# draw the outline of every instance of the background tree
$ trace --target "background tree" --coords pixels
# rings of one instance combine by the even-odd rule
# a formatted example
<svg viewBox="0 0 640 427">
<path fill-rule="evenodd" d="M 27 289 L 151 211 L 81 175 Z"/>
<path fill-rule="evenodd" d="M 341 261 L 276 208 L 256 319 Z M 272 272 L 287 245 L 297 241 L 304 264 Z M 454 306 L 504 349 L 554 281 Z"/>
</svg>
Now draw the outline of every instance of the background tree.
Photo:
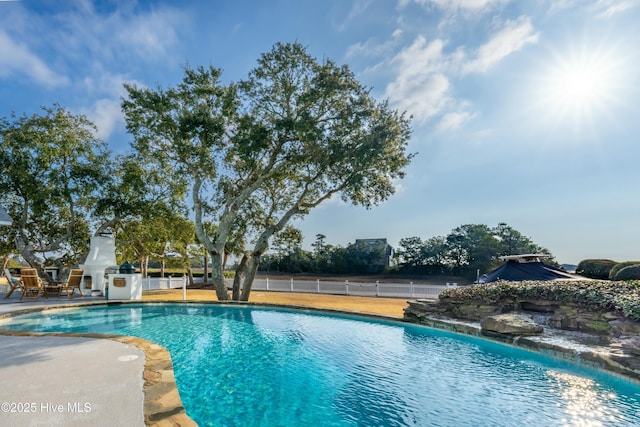
<svg viewBox="0 0 640 427">
<path fill-rule="evenodd" d="M 169 238 L 169 248 L 177 254 L 179 255 L 176 260 L 178 265 L 184 270 L 189 278 L 189 283 L 194 284 L 189 248 L 195 241 L 195 224 L 190 220 L 180 215 L 176 215 L 172 218 L 171 227 L 172 232 Z"/>
<path fill-rule="evenodd" d="M 422 249 L 422 255 L 425 266 L 425 272 L 428 274 L 446 274 L 451 273 L 451 264 L 448 253 L 449 253 L 446 238 L 442 236 L 436 236 L 425 240 Z"/>
<path fill-rule="evenodd" d="M 276 257 L 271 263 L 276 271 L 280 271 L 281 264 L 285 258 L 294 253 L 297 248 L 299 248 L 302 242 L 303 238 L 301 231 L 293 226 L 287 226 L 279 233 L 274 237 L 273 246 L 276 252 Z"/>
<path fill-rule="evenodd" d="M 542 253 L 550 255 L 550 252 L 546 249 L 536 244 L 529 238 L 523 235 L 518 231 L 509 226 L 505 223 L 499 223 L 492 231 L 493 235 L 499 240 L 499 255 L 512 255 L 527 254 Z"/>
<path fill-rule="evenodd" d="M 108 179 L 101 188 L 100 196 L 96 201 L 92 212 L 93 226 L 96 236 L 105 233 L 112 233 L 118 238 L 128 239 L 127 235 L 122 235 L 123 227 L 130 228 L 132 223 L 154 223 L 159 218 L 171 219 L 177 216 L 186 216 L 186 212 L 183 202 L 186 193 L 184 180 L 180 176 L 174 178 L 169 171 L 155 164 L 149 164 L 143 156 L 129 155 L 116 156 L 112 163 Z"/>
<path fill-rule="evenodd" d="M 400 261 L 401 268 L 407 270 L 417 270 L 417 267 L 423 265 L 425 260 L 423 250 L 424 243 L 420 237 L 414 236 L 413 237 L 403 238 L 399 242 L 399 247 L 397 251 Z"/>
<path fill-rule="evenodd" d="M 194 242 L 194 223 L 178 213 L 172 213 L 167 215 L 150 218 L 122 221 L 118 233 L 119 237 L 116 242 L 119 256 L 119 262 L 130 261 L 134 260 L 138 262 L 141 274 L 144 278 L 148 276 L 149 261 L 153 259 L 158 261 L 160 266 L 160 277 L 166 276 L 164 270 L 168 252 L 175 252 L 179 254 L 182 265 L 190 275 L 190 265 L 187 247 Z"/>
<path fill-rule="evenodd" d="M 317 256 L 321 256 L 325 251 L 325 245 L 326 235 L 320 233 L 315 235 L 316 239 L 311 245 L 314 249 L 314 254 Z"/>
<path fill-rule="evenodd" d="M 0 277 L 4 275 L 4 269 L 8 266 L 11 256 L 18 254 L 15 244 L 15 231 L 11 228 L 7 226 L 0 226 L 0 254 L 2 257 L 2 271 L 0 271 Z"/>
<path fill-rule="evenodd" d="M 495 259 L 496 255 L 499 251 L 499 243 L 488 226 L 481 224 L 470 224 L 463 225 L 453 230 L 450 235 L 457 235 L 459 238 L 457 243 L 462 244 L 467 255 L 466 266 L 460 272 L 460 274 L 470 278 L 475 277 L 478 270 L 484 271 L 491 267 L 492 263 Z"/>
<path fill-rule="evenodd" d="M 4 118 L 0 120 L 0 162 L 3 166 L 3 172 L 0 176 L 0 203 L 8 207 L 13 220 L 12 230 L 16 248 L 27 262 L 43 275 L 45 254 L 55 253 L 67 268 L 77 264 L 88 248 L 90 231 L 89 215 L 100 196 L 100 188 L 107 181 L 112 164 L 104 143 L 95 137 L 95 126 L 82 115 L 74 115 L 57 105 L 52 108 L 44 108 L 41 115 Z"/>
<path fill-rule="evenodd" d="M 134 147 L 150 161 L 168 166 L 191 181 L 197 238 L 207 247 L 212 259 L 212 276 L 218 299 L 228 299 L 222 268 L 224 249 L 238 220 L 246 225 L 245 243 L 247 247 L 235 271 L 243 291 L 236 294 L 238 299 L 247 300 L 260 259 L 268 248 L 270 239 L 285 228 L 292 218 L 301 217 L 332 196 L 339 195 L 343 200 L 370 208 L 394 194 L 394 181 L 404 176 L 403 170 L 410 160 L 406 147 L 410 133 L 409 120 L 383 103 L 376 103 L 346 66 L 338 66 L 329 60 L 319 63 L 299 44 L 277 44 L 270 52 L 263 54 L 248 79 L 237 85 L 222 86 L 219 82 L 220 70 L 213 69 L 186 70 L 183 82 L 174 89 L 141 89 L 126 84 L 129 97 L 123 103 L 128 128 L 135 138 Z M 202 226 L 205 216 L 218 224 L 215 235 L 207 235 Z"/>
</svg>

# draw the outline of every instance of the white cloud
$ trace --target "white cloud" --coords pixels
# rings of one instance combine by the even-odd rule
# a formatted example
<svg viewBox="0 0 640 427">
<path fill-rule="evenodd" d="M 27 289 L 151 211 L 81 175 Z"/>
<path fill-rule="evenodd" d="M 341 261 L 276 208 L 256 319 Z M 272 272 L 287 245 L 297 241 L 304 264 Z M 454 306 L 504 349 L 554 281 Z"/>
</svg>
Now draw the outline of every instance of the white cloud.
<svg viewBox="0 0 640 427">
<path fill-rule="evenodd" d="M 371 38 L 363 43 L 359 42 L 348 47 L 346 54 L 345 53 L 346 58 L 380 56 L 389 53 L 397 44 L 403 32 L 399 29 L 396 29 L 392 34 L 391 39 L 385 42 L 380 43 L 375 39 Z"/>
<path fill-rule="evenodd" d="M 443 74 L 447 67 L 447 57 L 443 56 L 442 51 L 444 44 L 443 40 L 437 39 L 427 44 L 425 37 L 417 36 L 412 45 L 404 49 L 396 55 L 392 62 L 398 72 L 395 80 L 386 86 L 385 96 L 392 103 L 402 110 L 408 111 L 418 121 L 422 122 L 439 113 L 449 103 L 450 99 L 448 92 L 450 85 L 449 79 Z"/>
<path fill-rule="evenodd" d="M 342 32 L 347 29 L 353 20 L 360 18 L 367 9 L 368 9 L 372 2 L 372 0 L 356 0 L 353 4 L 350 11 L 344 20 L 340 23 L 336 25 L 338 31 Z"/>
<path fill-rule="evenodd" d="M 97 133 L 98 138 L 105 140 L 112 134 L 117 127 L 124 128 L 124 119 L 119 99 L 112 99 L 104 98 L 96 101 L 92 106 L 92 110 L 86 113 L 87 117 L 96 125 L 98 130 Z"/>
<path fill-rule="evenodd" d="M 177 29 L 189 29 L 189 21 L 187 13 L 180 10 L 166 7 L 154 9 L 150 11 L 140 11 L 135 9 L 135 4 L 121 6 L 106 14 L 97 12 L 91 4 L 84 4 L 85 7 L 54 16 L 51 21 L 56 23 L 56 29 L 51 29 L 50 33 L 55 34 L 56 39 L 52 41 L 61 55 L 79 58 L 89 56 L 102 62 L 111 61 L 144 60 L 151 61 L 164 60 L 178 44 Z"/>
<path fill-rule="evenodd" d="M 638 3 L 631 0 L 598 0 L 594 7 L 598 16 L 608 18 L 616 14 L 620 13 L 637 5 Z"/>
<path fill-rule="evenodd" d="M 440 116 L 437 128 L 440 132 L 458 128 L 476 116 L 471 104 L 453 94 L 452 81 L 472 72 L 486 72 L 506 57 L 522 49 L 525 45 L 538 42 L 538 37 L 528 16 L 506 22 L 492 34 L 487 42 L 480 46 L 470 55 L 465 52 L 465 47 L 461 46 L 449 52 L 445 51 L 446 42 L 439 38 L 428 42 L 424 36 L 416 37 L 411 45 L 401 50 L 390 62 L 396 73 L 395 79 L 385 87 L 385 96 L 394 106 L 413 115 L 414 119 L 419 123 Z"/>
<path fill-rule="evenodd" d="M 122 85 L 123 81 L 132 81 L 123 74 L 135 71 L 135 67 L 155 66 L 159 63 L 169 63 L 175 67 L 184 55 L 176 48 L 180 43 L 179 32 L 189 32 L 190 17 L 187 10 L 167 7 L 154 7 L 149 10 L 141 10 L 138 3 L 121 3 L 108 10 L 97 11 L 93 2 L 80 1 L 53 14 L 41 14 L 25 9 L 16 9 L 11 16 L 0 17 L 0 35 L 0 78 L 19 76 L 51 89 L 65 85 L 68 94 L 77 93 L 82 106 L 75 106 L 98 126 L 98 137 L 106 140 L 113 132 L 124 131 L 124 122 L 120 106 L 120 98 L 125 95 Z M 57 70 L 61 67 L 67 75 L 62 75 Z M 46 40 L 41 34 L 47 34 Z"/>
<path fill-rule="evenodd" d="M 82 109 L 82 113 L 86 115 L 98 128 L 97 136 L 103 140 L 107 139 L 116 131 L 125 131 L 125 123 L 123 114 L 121 108 L 121 99 L 127 96 L 123 83 L 129 83 L 141 87 L 145 87 L 145 85 L 132 79 L 128 79 L 122 75 L 115 75 L 103 72 L 95 77 L 87 77 L 83 80 L 81 85 L 85 93 L 96 99 L 89 107 Z"/>
<path fill-rule="evenodd" d="M 463 10 L 477 12 L 486 9 L 492 8 L 493 6 L 503 4 L 509 2 L 509 0 L 415 0 L 417 4 L 426 5 L 433 4 L 444 10 L 454 11 L 457 10 Z"/>
<path fill-rule="evenodd" d="M 186 20 L 183 13 L 174 9 L 163 9 L 150 12 L 150 13 L 133 17 L 122 17 L 122 21 L 119 26 L 118 41 L 120 46 L 129 46 L 138 56 L 145 57 L 151 57 L 165 55 L 168 49 L 177 45 L 178 39 L 176 28 L 182 25 Z"/>
<path fill-rule="evenodd" d="M 447 113 L 443 116 L 438 124 L 437 129 L 439 132 L 443 132 L 456 129 L 462 126 L 466 122 L 472 119 L 475 115 L 468 111 L 458 111 Z"/>
<path fill-rule="evenodd" d="M 4 32 L 0 31 L 0 77 L 8 77 L 18 75 L 23 75 L 34 81 L 40 85 L 50 88 L 67 85 L 69 82 L 66 76 L 58 74 L 48 67 L 46 63 L 30 50 L 28 46 L 24 44 L 15 42 L 9 35 Z"/>
<path fill-rule="evenodd" d="M 521 49 L 527 44 L 533 43 L 537 43 L 540 34 L 534 32 L 533 25 L 528 17 L 522 16 L 514 21 L 508 20 L 504 27 L 497 31 L 488 42 L 478 48 L 476 54 L 476 58 L 469 62 L 464 66 L 463 71 L 467 73 L 472 72 L 485 72 L 497 63 L 509 55 Z"/>
</svg>

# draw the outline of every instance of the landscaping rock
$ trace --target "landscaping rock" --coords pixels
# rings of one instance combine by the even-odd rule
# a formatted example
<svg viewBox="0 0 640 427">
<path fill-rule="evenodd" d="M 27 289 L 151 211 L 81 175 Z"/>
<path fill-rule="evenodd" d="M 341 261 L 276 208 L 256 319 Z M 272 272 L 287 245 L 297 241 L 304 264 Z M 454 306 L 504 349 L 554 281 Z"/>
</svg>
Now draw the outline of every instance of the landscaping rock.
<svg viewBox="0 0 640 427">
<path fill-rule="evenodd" d="M 613 335 L 631 334 L 635 334 L 640 335 L 640 323 L 627 319 L 618 319 L 608 322 L 611 327 Z"/>
<path fill-rule="evenodd" d="M 559 304 L 555 301 L 539 300 L 529 300 L 520 302 L 520 309 L 526 311 L 530 311 L 544 313 L 551 313 L 555 312 L 558 308 Z"/>
<path fill-rule="evenodd" d="M 462 304 L 460 305 L 453 306 L 452 311 L 456 317 L 463 319 L 470 320 L 474 320 L 478 321 L 490 315 L 494 315 L 502 313 L 502 307 L 492 306 L 494 305 L 470 304 Z"/>
<path fill-rule="evenodd" d="M 636 337 L 635 338 L 627 340 L 622 343 L 622 349 L 626 351 L 628 353 L 632 354 L 636 356 L 640 356 L 640 338 Z"/>
<path fill-rule="evenodd" d="M 481 331 L 483 334 L 488 333 L 514 336 L 535 335 L 542 333 L 543 327 L 524 316 L 515 314 L 499 314 L 501 315 L 486 316 L 481 323 Z"/>
</svg>

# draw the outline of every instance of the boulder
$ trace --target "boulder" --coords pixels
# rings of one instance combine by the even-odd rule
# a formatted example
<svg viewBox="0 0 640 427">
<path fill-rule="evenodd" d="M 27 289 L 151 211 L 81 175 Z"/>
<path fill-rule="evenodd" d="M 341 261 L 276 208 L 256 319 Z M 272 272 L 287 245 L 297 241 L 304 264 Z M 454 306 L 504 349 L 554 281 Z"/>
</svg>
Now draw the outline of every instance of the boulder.
<svg viewBox="0 0 640 427">
<path fill-rule="evenodd" d="M 515 336 L 532 335 L 536 335 L 542 333 L 543 327 L 530 319 L 522 315 L 507 313 L 509 314 L 504 314 L 488 316 L 482 319 L 481 324 L 481 332 L 483 333 Z"/>
</svg>

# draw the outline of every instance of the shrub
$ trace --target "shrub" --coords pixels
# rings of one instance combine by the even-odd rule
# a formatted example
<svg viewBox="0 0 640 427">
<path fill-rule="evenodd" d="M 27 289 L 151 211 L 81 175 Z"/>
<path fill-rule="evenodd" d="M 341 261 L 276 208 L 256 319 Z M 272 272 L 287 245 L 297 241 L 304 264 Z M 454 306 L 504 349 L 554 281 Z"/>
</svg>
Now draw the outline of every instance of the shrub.
<svg viewBox="0 0 640 427">
<path fill-rule="evenodd" d="M 609 273 L 610 271 L 616 263 L 615 261 L 606 259 L 587 259 L 581 261 L 578 265 L 576 269 L 576 273 L 584 276 L 589 278 L 596 279 L 605 280 L 609 278 Z"/>
<path fill-rule="evenodd" d="M 627 262 L 623 262 L 615 264 L 611 269 L 609 273 L 609 280 L 621 280 L 619 279 L 615 279 L 616 274 L 622 269 L 628 266 L 632 265 L 636 265 L 640 264 L 640 261 L 625 261 Z"/>
<path fill-rule="evenodd" d="M 636 264 L 634 265 L 630 265 L 623 268 L 618 271 L 615 275 L 615 280 L 617 281 L 636 280 L 640 279 L 640 264 Z"/>
<path fill-rule="evenodd" d="M 567 303 L 575 303 L 589 310 L 598 311 L 616 310 L 622 312 L 624 316 L 640 322 L 640 281 L 636 280 L 622 282 L 602 281 L 588 281 L 532 281 L 514 282 L 500 281 L 479 285 L 449 289 L 440 294 L 440 299 L 449 299 L 464 303 L 472 303 L 495 304 L 508 300 L 537 299 Z"/>
</svg>

